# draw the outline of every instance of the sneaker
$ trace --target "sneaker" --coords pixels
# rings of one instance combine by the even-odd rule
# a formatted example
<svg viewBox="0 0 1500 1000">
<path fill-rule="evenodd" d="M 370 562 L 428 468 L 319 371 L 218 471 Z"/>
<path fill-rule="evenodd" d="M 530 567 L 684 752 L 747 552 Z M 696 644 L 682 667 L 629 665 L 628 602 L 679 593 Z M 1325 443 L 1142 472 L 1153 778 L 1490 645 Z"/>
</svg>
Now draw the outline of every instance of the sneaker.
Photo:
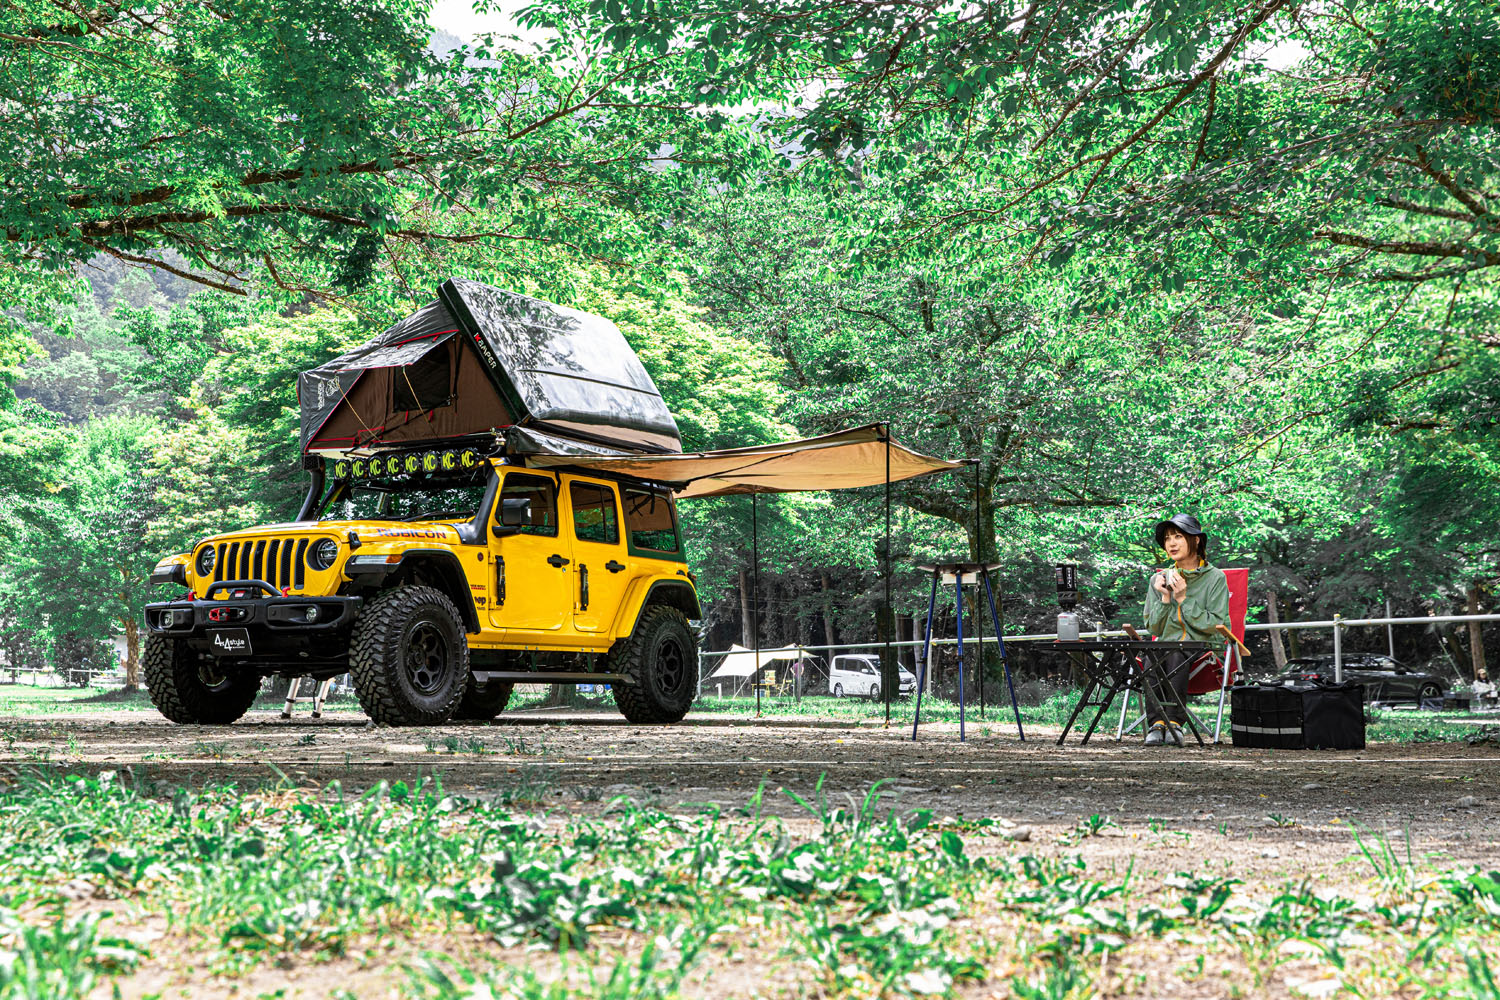
<svg viewBox="0 0 1500 1000">
<path fill-rule="evenodd" d="M 1145 745 L 1150 746 L 1157 746 L 1164 745 L 1167 741 L 1168 728 L 1166 723 L 1162 721 L 1157 721 L 1150 726 L 1145 736 Z"/>
<path fill-rule="evenodd" d="M 1167 742 L 1173 745 L 1180 747 L 1184 745 L 1183 726 L 1175 721 L 1168 724 Z"/>
</svg>

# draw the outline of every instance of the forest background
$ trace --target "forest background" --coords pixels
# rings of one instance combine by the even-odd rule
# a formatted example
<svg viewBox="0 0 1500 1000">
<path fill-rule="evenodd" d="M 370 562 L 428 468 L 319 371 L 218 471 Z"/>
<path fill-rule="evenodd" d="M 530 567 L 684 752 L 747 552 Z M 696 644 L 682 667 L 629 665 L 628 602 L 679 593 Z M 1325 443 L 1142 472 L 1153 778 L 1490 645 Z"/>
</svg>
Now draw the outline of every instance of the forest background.
<svg viewBox="0 0 1500 1000">
<path fill-rule="evenodd" d="M 1007 630 L 1048 631 L 1055 615 L 1051 563 L 1080 564 L 1086 621 L 1137 621 L 1157 518 L 1189 509 L 1209 528 L 1215 564 L 1251 567 L 1252 620 L 1495 610 L 1500 396 L 1495 276 L 1500 252 L 1500 14 L 1481 0 L 1059 0 L 1055 3 L 887 4 L 837 0 L 719 5 L 702 0 L 548 0 L 508 13 L 518 30 L 462 40 L 434 30 L 420 0 L 349 4 L 240 0 L 201 4 L 21 0 L 0 15 L 0 642 L 11 665 L 102 663 L 108 636 L 135 632 L 152 565 L 208 533 L 291 517 L 306 485 L 296 451 L 295 376 L 429 300 L 443 277 L 463 275 L 600 313 L 619 323 L 673 408 L 688 449 L 749 445 L 879 420 L 921 451 L 978 462 L 978 480 L 946 475 L 895 487 L 894 603 L 905 617 L 925 611 L 927 585 L 912 565 L 951 554 L 997 561 Z M 761 500 L 761 643 L 869 641 L 881 597 L 879 492 Z M 751 640 L 747 498 L 683 504 L 712 649 Z M 1472 679 L 1495 629 L 1402 630 L 1397 655 Z M 1288 652 L 1261 647 L 1266 669 Z"/>
</svg>

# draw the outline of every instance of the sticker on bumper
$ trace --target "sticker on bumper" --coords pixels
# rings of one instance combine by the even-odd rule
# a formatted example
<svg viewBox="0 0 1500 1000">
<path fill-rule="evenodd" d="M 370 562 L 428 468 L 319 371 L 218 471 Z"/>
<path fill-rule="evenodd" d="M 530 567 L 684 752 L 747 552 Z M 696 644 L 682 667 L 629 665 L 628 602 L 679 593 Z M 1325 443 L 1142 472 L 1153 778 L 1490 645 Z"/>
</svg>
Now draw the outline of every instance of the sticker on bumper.
<svg viewBox="0 0 1500 1000">
<path fill-rule="evenodd" d="M 217 656 L 231 656 L 250 655 L 252 651 L 248 630 L 243 628 L 231 629 L 210 630 L 209 635 L 211 652 Z"/>
</svg>

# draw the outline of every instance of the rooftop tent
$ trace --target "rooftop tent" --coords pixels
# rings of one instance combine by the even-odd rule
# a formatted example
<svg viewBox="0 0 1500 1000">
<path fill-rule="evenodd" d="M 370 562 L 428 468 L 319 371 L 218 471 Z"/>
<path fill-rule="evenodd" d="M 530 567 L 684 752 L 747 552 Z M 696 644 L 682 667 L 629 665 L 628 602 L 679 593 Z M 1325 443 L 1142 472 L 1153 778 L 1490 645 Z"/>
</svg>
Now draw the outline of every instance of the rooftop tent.
<svg viewBox="0 0 1500 1000">
<path fill-rule="evenodd" d="M 299 377 L 303 450 L 312 453 L 343 453 L 486 433 L 514 426 L 552 439 L 629 452 L 680 452 L 677 428 L 657 389 L 617 327 L 600 317 L 464 279 L 450 279 L 439 288 L 439 297 L 367 343 Z"/>
<path fill-rule="evenodd" d="M 672 486 L 680 498 L 855 488 L 902 480 L 963 467 L 961 463 L 948 461 L 916 452 L 888 438 L 882 425 L 874 424 L 808 439 L 747 448 L 669 455 L 591 456 L 542 452 L 527 456 L 527 465 L 544 468 L 566 466 L 616 473 Z"/>
</svg>

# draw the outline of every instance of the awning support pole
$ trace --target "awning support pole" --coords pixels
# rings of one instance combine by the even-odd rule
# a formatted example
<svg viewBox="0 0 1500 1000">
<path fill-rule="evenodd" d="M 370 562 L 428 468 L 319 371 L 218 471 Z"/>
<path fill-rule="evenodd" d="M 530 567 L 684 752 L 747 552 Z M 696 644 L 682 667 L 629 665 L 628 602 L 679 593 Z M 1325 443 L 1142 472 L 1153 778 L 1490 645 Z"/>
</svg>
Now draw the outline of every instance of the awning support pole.
<svg viewBox="0 0 1500 1000">
<path fill-rule="evenodd" d="M 891 446 L 890 426 L 887 422 L 884 426 L 885 451 L 884 515 L 885 519 L 884 574 L 884 611 L 886 630 L 885 655 L 882 672 L 882 683 L 885 699 L 885 727 L 889 728 L 893 693 L 885 675 L 887 667 L 894 666 L 895 687 L 899 687 L 899 665 L 893 664 L 892 637 L 894 618 L 892 612 L 891 585 L 891 482 L 890 474 Z"/>
<path fill-rule="evenodd" d="M 978 679 L 980 702 L 980 718 L 984 718 L 985 704 L 983 626 L 982 610 L 979 605 L 979 592 L 976 579 L 976 604 Z M 980 484 L 980 464 L 978 460 L 971 460 L 974 475 L 975 555 L 976 560 L 982 567 L 985 562 L 981 529 Z M 995 624 L 997 639 L 1000 631 L 999 624 L 996 619 Z M 988 588 L 988 580 L 986 571 L 986 588 Z"/>
<path fill-rule="evenodd" d="M 761 718 L 762 682 L 760 656 L 759 618 L 758 612 L 760 596 L 758 574 L 759 563 L 758 558 L 758 521 L 757 517 L 758 495 L 752 491 L 751 495 L 752 517 L 752 620 L 754 659 L 755 670 L 752 681 L 756 694 L 756 717 Z"/>
<path fill-rule="evenodd" d="M 940 574 L 934 567 L 924 637 L 924 642 L 921 662 L 918 666 L 918 672 L 912 739 L 916 740 L 919 722 L 922 696 L 930 671 L 930 661 L 932 646 L 932 632 L 936 598 Z"/>
<path fill-rule="evenodd" d="M 965 670 L 963 632 L 962 601 L 963 572 L 961 565 L 955 574 L 957 655 L 959 680 L 958 686 L 960 714 L 960 742 L 965 741 Z"/>
</svg>

